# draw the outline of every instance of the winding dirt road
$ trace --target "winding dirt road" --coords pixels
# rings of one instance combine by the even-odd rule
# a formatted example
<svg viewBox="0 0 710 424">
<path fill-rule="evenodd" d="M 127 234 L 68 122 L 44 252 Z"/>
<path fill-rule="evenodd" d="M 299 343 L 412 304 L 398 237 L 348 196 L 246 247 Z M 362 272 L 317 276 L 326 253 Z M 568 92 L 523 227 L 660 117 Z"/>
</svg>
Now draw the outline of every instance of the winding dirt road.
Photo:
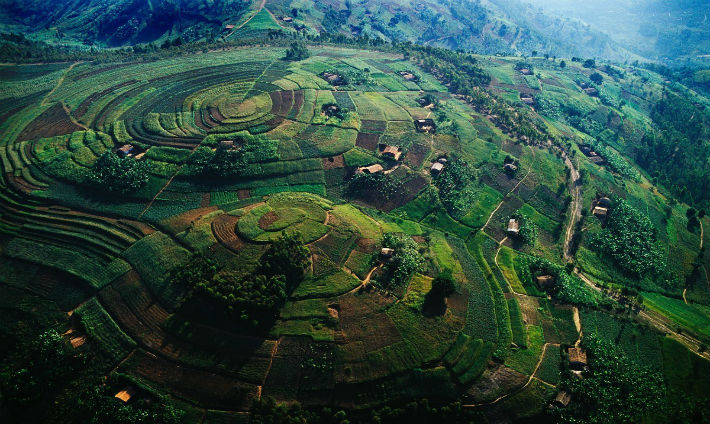
<svg viewBox="0 0 710 424">
<path fill-rule="evenodd" d="M 570 205 L 571 214 L 565 236 L 565 240 L 563 250 L 564 260 L 568 262 L 572 261 L 571 246 L 572 239 L 574 235 L 574 229 L 577 223 L 581 218 L 582 208 L 580 184 L 580 174 L 566 153 L 564 154 L 565 164 L 570 171 L 570 191 L 573 199 Z"/>
</svg>

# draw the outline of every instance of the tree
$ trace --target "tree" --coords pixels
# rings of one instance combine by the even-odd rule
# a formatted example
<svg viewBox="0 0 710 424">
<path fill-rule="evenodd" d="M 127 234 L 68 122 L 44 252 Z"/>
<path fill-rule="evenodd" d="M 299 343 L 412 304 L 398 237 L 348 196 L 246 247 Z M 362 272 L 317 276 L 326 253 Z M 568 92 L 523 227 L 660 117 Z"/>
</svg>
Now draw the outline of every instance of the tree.
<svg viewBox="0 0 710 424">
<path fill-rule="evenodd" d="M 406 287 L 413 273 L 419 271 L 424 264 L 424 260 L 418 251 L 416 243 L 408 236 L 403 234 L 389 233 L 385 233 L 383 239 L 383 246 L 389 248 L 394 249 L 394 253 L 391 259 L 385 265 L 383 269 L 382 284 L 385 288 L 401 288 Z"/>
<path fill-rule="evenodd" d="M 119 192 L 125 194 L 136 191 L 147 183 L 149 166 L 147 161 L 138 161 L 129 157 L 121 157 L 111 151 L 107 151 L 96 161 L 91 170 L 88 177 L 89 181 L 109 191 Z"/>
<path fill-rule="evenodd" d="M 596 64 L 594 59 L 588 59 L 584 61 L 583 66 L 583 67 L 588 68 L 595 68 Z"/>
<path fill-rule="evenodd" d="M 272 243 L 270 247 L 261 257 L 261 264 L 259 271 L 264 274 L 271 277 L 279 275 L 285 276 L 286 286 L 286 292 L 291 293 L 303 279 L 305 274 L 305 270 L 310 266 L 310 251 L 304 244 L 300 233 L 285 233 Z"/>
<path fill-rule="evenodd" d="M 559 67 L 563 69 L 566 67 L 566 62 L 563 60 L 561 60 L 559 64 Z"/>
<path fill-rule="evenodd" d="M 456 284 L 453 278 L 450 269 L 442 272 L 437 275 L 432 282 L 432 287 L 430 292 L 442 297 L 448 297 L 456 292 Z"/>
<path fill-rule="evenodd" d="M 590 80 L 594 83 L 598 85 L 601 85 L 603 81 L 603 76 L 597 72 L 595 72 L 590 75 Z"/>
<path fill-rule="evenodd" d="M 294 41 L 287 50 L 285 59 L 291 61 L 298 61 L 303 60 L 310 57 L 310 53 L 304 43 L 296 41 Z"/>
</svg>

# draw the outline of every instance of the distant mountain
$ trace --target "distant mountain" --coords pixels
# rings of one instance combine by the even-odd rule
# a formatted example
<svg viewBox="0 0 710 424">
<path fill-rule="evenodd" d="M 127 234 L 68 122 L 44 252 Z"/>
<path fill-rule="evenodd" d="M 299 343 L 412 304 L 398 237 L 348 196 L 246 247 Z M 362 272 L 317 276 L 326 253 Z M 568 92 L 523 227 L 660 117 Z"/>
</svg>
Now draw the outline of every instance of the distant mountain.
<svg viewBox="0 0 710 424">
<path fill-rule="evenodd" d="M 603 0 L 592 2 L 578 2 L 573 0 L 381 0 L 310 1 L 282 0 L 71 0 L 0 0 L 0 32 L 21 32 L 35 39 L 92 45 L 119 46 L 156 41 L 181 36 L 184 41 L 213 38 L 224 34 L 224 24 L 243 22 L 249 11 L 268 10 L 284 29 L 313 35 L 323 32 L 383 38 L 392 41 L 404 41 L 489 54 L 544 54 L 601 58 L 620 62 L 639 59 L 673 61 L 680 58 L 710 53 L 710 25 L 705 14 L 697 12 L 709 9 L 710 0 L 685 0 L 670 2 L 658 0 Z"/>
<path fill-rule="evenodd" d="M 45 0 L 0 0 L 0 27 L 4 32 L 14 31 L 53 41 L 76 41 L 86 44 L 98 44 L 106 46 L 120 46 L 154 41 L 166 37 L 174 37 L 181 36 L 187 41 L 208 37 L 218 33 L 224 22 L 239 19 L 251 4 L 242 0 Z"/>
<path fill-rule="evenodd" d="M 589 25 L 607 34 L 612 39 L 629 50 L 653 60 L 676 61 L 680 59 L 697 60 L 710 55 L 710 0 L 597 0 L 593 2 L 582 2 L 575 0 L 522 0 L 540 8 L 542 13 L 576 19 Z"/>
</svg>

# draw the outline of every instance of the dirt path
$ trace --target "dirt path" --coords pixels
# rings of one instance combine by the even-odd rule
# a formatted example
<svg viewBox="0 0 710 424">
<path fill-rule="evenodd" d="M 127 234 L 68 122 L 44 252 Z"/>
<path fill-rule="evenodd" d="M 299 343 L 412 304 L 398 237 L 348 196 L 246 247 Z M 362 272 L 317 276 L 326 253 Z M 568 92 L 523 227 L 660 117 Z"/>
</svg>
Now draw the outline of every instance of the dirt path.
<svg viewBox="0 0 710 424">
<path fill-rule="evenodd" d="M 683 299 L 686 305 L 688 304 L 688 302 L 686 296 L 687 288 L 684 288 L 682 294 Z"/>
<path fill-rule="evenodd" d="M 79 61 L 72 63 L 66 70 L 57 82 L 57 83 L 53 89 L 46 95 L 40 104 L 40 106 L 44 106 L 46 105 L 48 100 L 60 86 L 61 86 L 67 75 L 76 65 L 83 63 L 83 61 Z"/>
<path fill-rule="evenodd" d="M 475 408 L 477 407 L 494 405 L 500 401 L 517 394 L 523 391 L 526 387 L 530 385 L 533 380 L 542 362 L 545 355 L 546 350 L 548 346 L 559 346 L 559 344 L 553 343 L 544 343 L 540 356 L 535 368 L 524 385 L 516 389 L 505 394 L 500 396 L 494 400 L 489 402 L 477 404 L 465 404 L 460 406 L 467 408 Z M 537 379 L 545 384 L 548 384 L 541 380 Z"/>
<path fill-rule="evenodd" d="M 526 174 L 509 192 L 504 195 L 502 199 L 497 206 L 489 216 L 485 224 L 481 228 L 483 231 L 487 227 L 490 221 L 499 208 L 501 207 L 504 201 L 511 193 L 515 191 L 524 180 L 528 177 L 532 170 L 532 164 L 531 164 Z M 531 150 L 533 155 L 534 157 L 534 150 Z"/>
<path fill-rule="evenodd" d="M 579 310 L 577 306 L 573 307 L 573 319 L 576 329 L 578 333 L 578 338 L 576 342 L 575 343 L 575 347 L 578 347 L 581 341 L 582 337 L 582 329 L 581 322 L 579 314 Z"/>
<path fill-rule="evenodd" d="M 73 124 L 74 124 L 80 127 L 85 130 L 89 129 L 83 124 L 77 121 L 71 113 L 71 111 L 67 105 L 63 102 L 60 102 L 60 103 L 62 107 Z"/>
<path fill-rule="evenodd" d="M 261 0 L 261 1 L 258 8 L 254 13 L 254 14 L 241 24 L 232 29 L 228 34 L 223 37 L 223 40 L 225 40 L 231 36 L 238 30 L 245 26 L 248 23 L 264 8 L 266 1 L 267 0 Z"/>
<path fill-rule="evenodd" d="M 703 343 L 693 337 L 680 333 L 673 329 L 662 319 L 657 316 L 657 314 L 652 311 L 647 311 L 643 310 L 638 313 L 638 317 L 642 318 L 649 324 L 657 330 L 675 339 L 684 345 L 690 350 L 702 357 L 710 360 L 710 352 L 700 352 Z M 577 276 L 591 288 L 600 293 L 602 290 L 576 268 L 573 273 Z"/>
<path fill-rule="evenodd" d="M 570 171 L 570 190 L 573 199 L 570 205 L 571 214 L 565 236 L 565 240 L 563 248 L 563 254 L 565 262 L 569 262 L 572 260 L 571 247 L 571 242 L 574 235 L 574 229 L 577 223 L 581 218 L 582 207 L 580 185 L 580 174 L 566 154 L 564 156 L 566 165 Z"/>
<path fill-rule="evenodd" d="M 262 381 L 261 385 L 258 386 L 258 399 L 261 399 L 262 388 L 265 383 L 268 376 L 273 363 L 273 359 L 278 349 L 280 343 L 280 339 L 281 338 L 277 339 L 270 356 L 270 360 L 266 371 L 264 375 L 264 379 Z"/>
<path fill-rule="evenodd" d="M 371 277 L 375 270 L 384 266 L 381 264 L 374 267 L 370 270 L 361 284 L 349 291 L 343 294 L 343 296 L 349 294 L 353 293 L 368 285 L 371 279 Z M 344 270 L 356 278 L 359 279 L 355 273 L 347 267 L 343 267 Z"/>
</svg>

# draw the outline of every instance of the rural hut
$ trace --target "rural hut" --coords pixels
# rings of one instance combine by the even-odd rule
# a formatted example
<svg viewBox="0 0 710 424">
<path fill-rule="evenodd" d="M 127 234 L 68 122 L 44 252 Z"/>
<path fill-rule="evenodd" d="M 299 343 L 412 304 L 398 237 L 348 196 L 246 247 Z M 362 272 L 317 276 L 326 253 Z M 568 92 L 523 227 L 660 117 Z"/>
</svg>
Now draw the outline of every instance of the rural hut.
<svg viewBox="0 0 710 424">
<path fill-rule="evenodd" d="M 598 96 L 599 93 L 597 89 L 593 87 L 588 87 L 590 88 L 585 88 L 584 91 L 587 95 L 592 96 Z"/>
<path fill-rule="evenodd" d="M 380 255 L 383 258 L 387 259 L 391 258 L 394 254 L 395 250 L 391 248 L 387 248 L 383 247 L 381 250 Z"/>
<path fill-rule="evenodd" d="M 574 370 L 583 370 L 587 365 L 587 356 L 586 352 L 582 349 L 578 347 L 569 347 L 568 350 L 570 368 Z"/>
<path fill-rule="evenodd" d="M 223 140 L 221 141 L 220 142 L 220 147 L 222 147 L 224 149 L 231 149 L 235 147 L 235 142 L 232 140 Z"/>
<path fill-rule="evenodd" d="M 359 174 L 375 174 L 383 171 L 385 169 L 379 164 L 374 164 L 369 166 L 357 168 L 356 173 Z"/>
<path fill-rule="evenodd" d="M 526 68 L 521 68 L 519 72 L 523 75 L 532 75 L 532 71 L 530 69 Z"/>
<path fill-rule="evenodd" d="M 522 102 L 528 105 L 533 105 L 535 102 L 532 96 L 533 95 L 521 93 L 520 98 Z"/>
<path fill-rule="evenodd" d="M 134 150 L 134 146 L 133 146 L 129 144 L 124 144 L 126 145 L 121 146 L 117 151 L 118 154 L 122 156 L 129 156 L 132 151 Z"/>
<path fill-rule="evenodd" d="M 446 157 L 442 157 L 438 159 L 437 158 L 437 162 L 446 165 L 448 161 Z"/>
<path fill-rule="evenodd" d="M 519 234 L 520 226 L 519 222 L 516 219 L 512 218 L 509 221 L 508 225 L 507 230 L 506 230 L 509 235 L 517 235 Z"/>
<path fill-rule="evenodd" d="M 132 386 L 128 386 L 123 389 L 117 393 L 116 392 L 115 398 L 119 399 L 125 403 L 128 403 L 135 394 L 135 390 Z"/>
<path fill-rule="evenodd" d="M 513 163 L 506 163 L 503 168 L 505 169 L 503 170 L 509 173 L 514 173 L 517 171 L 518 167 Z"/>
<path fill-rule="evenodd" d="M 285 22 L 289 23 L 293 21 L 293 18 L 289 16 L 284 16 L 280 19 L 284 22 Z"/>
<path fill-rule="evenodd" d="M 435 176 L 439 175 L 443 170 L 445 165 L 439 162 L 435 162 L 431 167 L 431 174 Z"/>
<path fill-rule="evenodd" d="M 387 145 L 384 149 L 382 153 L 382 155 L 390 159 L 392 159 L 396 161 L 399 160 L 402 154 L 401 148 L 400 148 L 396 146 Z"/>
<path fill-rule="evenodd" d="M 568 393 L 564 391 L 560 391 L 556 396 L 553 402 L 553 406 L 555 406 L 559 408 L 564 408 L 568 406 L 571 400 L 571 394 Z"/>
<path fill-rule="evenodd" d="M 536 279 L 537 284 L 540 289 L 546 290 L 553 287 L 555 282 L 555 280 L 553 276 L 549 275 L 540 275 L 542 276 L 537 276 Z"/>
<path fill-rule="evenodd" d="M 596 216 L 601 219 L 606 218 L 608 214 L 608 208 L 597 206 L 593 208 L 593 215 Z"/>
<path fill-rule="evenodd" d="M 612 203 L 610 198 L 605 196 L 606 197 L 601 197 L 597 202 L 597 206 L 603 207 L 604 208 L 608 208 L 612 206 Z"/>
<path fill-rule="evenodd" d="M 415 127 L 418 132 L 434 132 L 435 130 L 435 124 L 433 120 L 431 119 L 417 119 L 419 120 L 415 120 Z"/>
<path fill-rule="evenodd" d="M 409 81 L 413 81 L 417 80 L 417 79 L 416 75 L 410 72 L 406 71 L 400 71 L 399 73 L 405 80 Z"/>
</svg>

